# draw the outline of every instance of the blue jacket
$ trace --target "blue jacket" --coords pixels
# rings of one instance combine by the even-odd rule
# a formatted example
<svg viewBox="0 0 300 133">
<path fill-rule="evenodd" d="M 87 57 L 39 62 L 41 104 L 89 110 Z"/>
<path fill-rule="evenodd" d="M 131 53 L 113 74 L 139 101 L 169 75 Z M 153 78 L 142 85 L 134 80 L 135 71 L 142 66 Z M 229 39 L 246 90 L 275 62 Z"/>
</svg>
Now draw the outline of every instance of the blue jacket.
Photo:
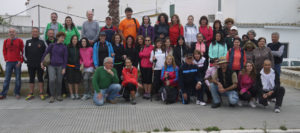
<svg viewBox="0 0 300 133">
<path fill-rule="evenodd" d="M 98 41 L 94 43 L 93 50 L 93 56 L 94 66 L 97 67 L 99 66 L 99 58 L 98 60 L 99 56 L 98 54 L 99 52 L 98 48 L 99 50 L 99 41 Z M 106 44 L 108 48 L 108 57 L 112 57 L 111 54 L 115 52 L 114 51 L 111 43 L 107 41 L 106 40 Z"/>
</svg>

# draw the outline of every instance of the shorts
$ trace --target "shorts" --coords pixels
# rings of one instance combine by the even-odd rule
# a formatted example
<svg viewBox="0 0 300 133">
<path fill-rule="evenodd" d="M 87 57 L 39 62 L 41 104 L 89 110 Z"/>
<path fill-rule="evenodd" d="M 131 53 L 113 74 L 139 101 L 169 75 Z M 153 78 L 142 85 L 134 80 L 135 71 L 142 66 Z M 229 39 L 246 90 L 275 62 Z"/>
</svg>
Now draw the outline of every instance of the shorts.
<svg viewBox="0 0 300 133">
<path fill-rule="evenodd" d="M 38 82 L 42 83 L 40 82 L 44 82 L 43 80 L 43 76 L 44 70 L 39 66 L 29 66 L 28 64 L 28 71 L 30 79 L 29 83 L 34 83 L 35 81 L 35 77 L 37 72 Z"/>
<path fill-rule="evenodd" d="M 142 83 L 145 84 L 152 84 L 152 68 L 142 68 L 141 66 L 141 71 L 140 69 L 142 76 Z"/>
</svg>

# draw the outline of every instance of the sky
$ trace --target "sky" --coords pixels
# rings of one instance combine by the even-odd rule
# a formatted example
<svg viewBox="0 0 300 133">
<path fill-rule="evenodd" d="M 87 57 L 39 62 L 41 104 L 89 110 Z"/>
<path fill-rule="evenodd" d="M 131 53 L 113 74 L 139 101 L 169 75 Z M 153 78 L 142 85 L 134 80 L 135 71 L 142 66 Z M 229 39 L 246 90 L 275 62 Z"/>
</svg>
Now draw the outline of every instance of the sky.
<svg viewBox="0 0 300 133">
<path fill-rule="evenodd" d="M 20 12 L 24 10 L 26 10 L 25 2 L 28 0 L 0 0 L 0 15 L 4 15 L 5 13 L 9 13 L 7 14 L 12 15 Z"/>
</svg>

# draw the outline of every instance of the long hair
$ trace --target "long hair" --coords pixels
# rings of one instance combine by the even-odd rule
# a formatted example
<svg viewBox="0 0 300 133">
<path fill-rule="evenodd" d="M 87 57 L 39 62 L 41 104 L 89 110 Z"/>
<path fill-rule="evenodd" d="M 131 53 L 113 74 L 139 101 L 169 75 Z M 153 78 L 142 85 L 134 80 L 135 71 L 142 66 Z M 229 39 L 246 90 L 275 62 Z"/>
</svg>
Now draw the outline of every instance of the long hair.
<svg viewBox="0 0 300 133">
<path fill-rule="evenodd" d="M 86 42 L 86 47 L 90 47 L 91 46 L 88 40 L 88 38 L 84 37 L 79 41 L 80 43 L 79 44 L 80 48 L 83 48 L 82 43 L 83 40 L 87 41 Z"/>
<path fill-rule="evenodd" d="M 71 17 L 69 16 L 68 15 L 65 19 L 65 23 L 64 26 L 67 31 L 68 27 L 66 23 L 66 19 L 69 19 L 67 18 L 71 19 L 72 23 L 71 24 L 71 31 L 75 26 L 75 24 L 73 22 Z"/>
<path fill-rule="evenodd" d="M 127 36 L 126 41 L 126 47 L 128 47 L 128 43 L 127 42 L 130 37 L 132 40 L 132 45 L 131 43 L 133 49 L 135 46 L 135 40 L 133 36 L 132 35 L 128 35 L 130 36 Z"/>
<path fill-rule="evenodd" d="M 166 70 L 168 66 L 167 62 L 167 59 L 170 58 L 172 59 L 172 65 L 175 70 L 176 67 L 175 58 L 171 55 L 170 55 L 166 56 L 166 57 L 164 65 L 164 67 Z"/>
<path fill-rule="evenodd" d="M 179 27 L 180 30 L 181 25 L 179 17 L 177 14 L 174 14 L 171 18 L 170 28 L 171 27 L 175 24 L 174 23 L 172 20 L 173 17 L 176 17 L 177 19 L 177 23 Z"/>
<path fill-rule="evenodd" d="M 201 51 L 197 50 L 194 50 L 193 55 L 195 60 L 196 60 L 195 55 L 198 54 L 200 55 L 200 61 L 202 57 Z"/>
<path fill-rule="evenodd" d="M 177 39 L 177 46 L 179 46 L 179 40 L 182 39 L 183 41 L 183 45 L 181 45 L 185 47 L 186 45 L 185 41 L 184 36 L 180 35 Z"/>
<path fill-rule="evenodd" d="M 155 45 L 153 50 L 156 51 L 157 49 L 157 43 L 161 43 L 161 49 L 164 54 L 165 52 L 165 46 L 163 42 L 163 40 L 159 39 L 158 38 L 155 42 Z"/>
<path fill-rule="evenodd" d="M 139 47 L 143 47 L 145 38 L 144 39 L 143 35 L 139 35 L 136 37 L 136 41 L 135 44 L 141 46 Z M 138 40 L 141 39 L 143 40 L 142 44 L 140 44 L 139 45 Z"/>
<path fill-rule="evenodd" d="M 215 30 L 216 29 L 215 26 L 217 23 L 220 25 L 219 29 L 222 30 L 222 28 L 223 30 L 222 25 L 220 20 L 215 20 L 213 24 L 213 29 Z"/>
<path fill-rule="evenodd" d="M 113 45 L 117 45 L 115 41 L 115 37 L 118 36 L 120 37 L 120 43 L 119 41 L 120 45 L 122 42 L 122 38 L 120 34 L 118 33 L 117 33 L 113 35 L 112 39 L 112 43 Z"/>
<path fill-rule="evenodd" d="M 142 25 L 146 24 L 144 22 L 144 18 L 148 17 L 147 18 L 149 19 L 149 25 L 151 25 L 151 20 L 149 16 L 144 16 L 142 18 Z"/>
<path fill-rule="evenodd" d="M 224 45 L 224 38 L 222 32 L 218 31 L 217 31 L 215 36 L 212 41 L 212 43 L 214 46 L 217 42 L 223 45 Z M 216 39 L 216 35 L 219 34 L 221 35 L 221 37 L 220 41 L 217 41 Z"/>
<path fill-rule="evenodd" d="M 73 45 L 72 41 L 74 37 L 77 37 L 76 49 L 77 48 L 81 47 L 79 45 L 79 40 L 77 36 L 75 35 L 73 35 L 70 40 L 70 42 L 68 46 L 69 47 L 73 47 Z"/>
<path fill-rule="evenodd" d="M 241 75 L 243 75 L 247 74 L 247 64 L 251 64 L 252 66 L 252 72 L 251 70 L 249 77 L 250 75 L 250 77 L 254 82 L 256 79 L 256 71 L 254 63 L 250 61 L 247 61 L 245 66 L 243 68 L 241 72 Z"/>
<path fill-rule="evenodd" d="M 159 14 L 159 15 L 157 19 L 158 22 L 161 23 L 161 19 L 160 21 L 161 16 L 163 16 L 165 20 L 165 23 L 168 24 L 168 15 L 166 13 L 163 13 Z"/>
<path fill-rule="evenodd" d="M 205 16 L 201 16 L 200 21 L 199 19 L 199 24 L 201 27 L 201 22 L 202 20 L 206 20 L 206 25 L 210 24 L 209 23 L 208 18 Z"/>
</svg>

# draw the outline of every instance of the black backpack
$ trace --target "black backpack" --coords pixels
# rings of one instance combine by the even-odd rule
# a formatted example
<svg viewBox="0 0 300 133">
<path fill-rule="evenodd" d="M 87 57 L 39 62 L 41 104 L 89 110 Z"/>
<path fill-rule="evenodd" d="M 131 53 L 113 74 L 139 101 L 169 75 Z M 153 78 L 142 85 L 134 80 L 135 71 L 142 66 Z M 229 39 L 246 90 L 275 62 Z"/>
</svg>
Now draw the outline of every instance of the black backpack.
<svg viewBox="0 0 300 133">
<path fill-rule="evenodd" d="M 162 87 L 160 91 L 161 93 L 162 101 L 166 103 L 167 104 L 171 104 L 176 102 L 178 94 L 178 92 L 177 88 L 168 86 L 163 86 L 165 87 Z"/>
</svg>

